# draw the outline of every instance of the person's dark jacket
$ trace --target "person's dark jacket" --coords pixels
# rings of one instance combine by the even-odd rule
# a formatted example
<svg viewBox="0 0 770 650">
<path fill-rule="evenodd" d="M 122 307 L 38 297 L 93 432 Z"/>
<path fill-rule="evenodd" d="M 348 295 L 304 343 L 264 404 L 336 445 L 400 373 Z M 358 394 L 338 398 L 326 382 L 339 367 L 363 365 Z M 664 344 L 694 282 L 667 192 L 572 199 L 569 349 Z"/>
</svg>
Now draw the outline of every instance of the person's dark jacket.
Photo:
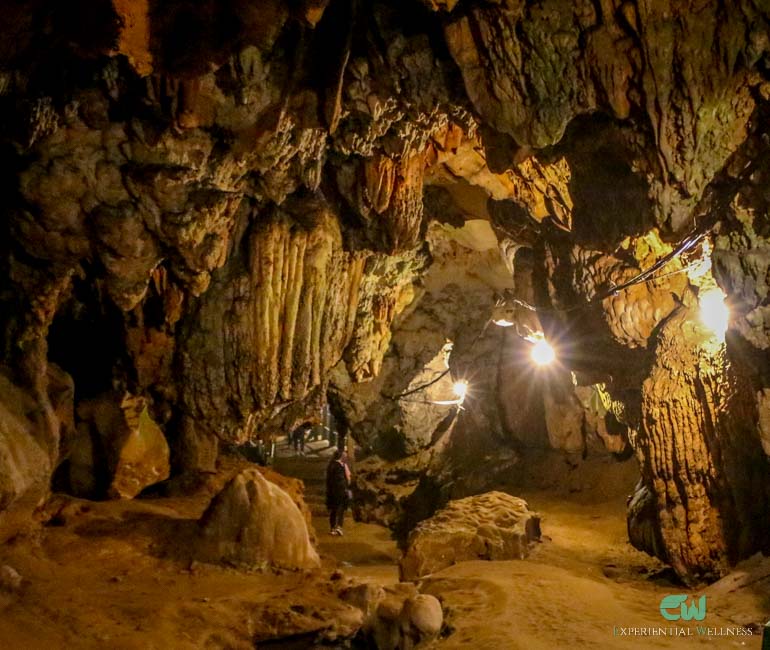
<svg viewBox="0 0 770 650">
<path fill-rule="evenodd" d="M 345 467 L 341 463 L 336 460 L 332 460 L 327 467 L 326 484 L 326 502 L 327 508 L 332 509 L 337 508 L 344 505 L 347 506 L 349 502 L 349 491 L 350 487 L 346 476 Z"/>
</svg>

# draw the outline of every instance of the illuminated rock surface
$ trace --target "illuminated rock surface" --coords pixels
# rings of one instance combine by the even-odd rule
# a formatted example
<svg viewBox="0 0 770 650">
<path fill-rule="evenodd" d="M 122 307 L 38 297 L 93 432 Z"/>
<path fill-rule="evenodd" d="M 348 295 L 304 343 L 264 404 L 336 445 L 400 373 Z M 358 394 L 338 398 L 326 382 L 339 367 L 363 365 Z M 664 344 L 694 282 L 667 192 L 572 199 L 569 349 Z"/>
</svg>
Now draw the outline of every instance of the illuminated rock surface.
<svg viewBox="0 0 770 650">
<path fill-rule="evenodd" d="M 320 560 L 311 543 L 306 521 L 291 497 L 279 487 L 265 479 L 259 471 L 254 469 L 245 471 L 234 477 L 212 501 L 199 522 L 200 536 L 196 556 L 206 561 L 265 568 L 271 566 L 290 569 L 311 569 L 320 567 Z"/>
<path fill-rule="evenodd" d="M 420 523 L 410 534 L 400 566 L 401 578 L 405 580 L 414 580 L 460 562 L 475 559 L 494 560 L 521 559 L 529 555 L 529 546 L 540 538 L 540 516 L 530 511 L 524 500 L 499 492 L 490 492 L 480 495 L 451 502 L 432 517 Z"/>
</svg>

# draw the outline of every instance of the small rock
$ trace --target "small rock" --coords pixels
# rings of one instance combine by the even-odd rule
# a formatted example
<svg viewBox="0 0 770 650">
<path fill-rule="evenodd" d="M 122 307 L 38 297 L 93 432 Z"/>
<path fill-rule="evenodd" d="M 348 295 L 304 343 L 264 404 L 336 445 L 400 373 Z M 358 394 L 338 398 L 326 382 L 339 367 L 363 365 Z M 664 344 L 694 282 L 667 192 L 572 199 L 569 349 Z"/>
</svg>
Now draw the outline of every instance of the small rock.
<svg viewBox="0 0 770 650">
<path fill-rule="evenodd" d="M 619 568 L 614 565 L 606 565 L 602 568 L 602 572 L 604 576 L 610 579 L 614 579 L 616 580 L 622 576 L 622 572 Z"/>
<path fill-rule="evenodd" d="M 3 565 L 0 569 L 0 589 L 10 592 L 18 591 L 21 588 L 23 580 L 22 576 L 12 567 L 8 565 Z"/>
<path fill-rule="evenodd" d="M 437 598 L 431 595 L 421 594 L 413 598 L 408 599 L 405 603 L 402 612 L 402 621 L 408 624 L 419 632 L 421 640 L 437 638 L 443 623 L 443 613 L 441 605 Z"/>
</svg>

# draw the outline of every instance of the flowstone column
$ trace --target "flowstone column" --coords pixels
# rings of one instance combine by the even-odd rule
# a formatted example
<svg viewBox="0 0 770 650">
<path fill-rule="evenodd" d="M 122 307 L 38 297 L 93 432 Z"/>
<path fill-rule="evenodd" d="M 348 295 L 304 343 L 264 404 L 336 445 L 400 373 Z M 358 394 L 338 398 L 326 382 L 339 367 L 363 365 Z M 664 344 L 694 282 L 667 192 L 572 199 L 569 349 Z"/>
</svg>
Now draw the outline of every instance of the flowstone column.
<svg viewBox="0 0 770 650">
<path fill-rule="evenodd" d="M 634 545 L 670 563 L 680 577 L 688 583 L 721 576 L 737 561 L 759 550 L 767 540 L 768 524 L 766 517 L 768 502 L 767 476 L 768 464 L 756 433 L 756 409 L 751 388 L 728 358 L 724 343 L 692 316 L 691 310 L 680 310 L 661 329 L 652 371 L 642 386 L 642 417 L 639 432 L 632 440 L 642 469 L 643 486 L 652 502 L 644 511 L 658 522 L 645 522 L 630 516 L 629 531 Z M 639 531 L 644 522 L 660 531 L 654 543 Z"/>
</svg>

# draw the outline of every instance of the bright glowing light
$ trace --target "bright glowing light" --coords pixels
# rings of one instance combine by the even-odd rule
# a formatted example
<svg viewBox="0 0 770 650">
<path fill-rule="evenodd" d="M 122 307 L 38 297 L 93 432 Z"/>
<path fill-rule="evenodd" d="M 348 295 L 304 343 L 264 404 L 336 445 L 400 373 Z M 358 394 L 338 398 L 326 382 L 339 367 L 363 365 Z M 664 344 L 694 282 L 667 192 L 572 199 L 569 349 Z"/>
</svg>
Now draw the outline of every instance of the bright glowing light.
<svg viewBox="0 0 770 650">
<path fill-rule="evenodd" d="M 701 322 L 702 321 L 718 338 L 723 339 L 728 326 L 729 316 L 729 310 L 724 301 L 726 297 L 723 291 L 717 287 L 703 291 L 699 296 Z"/>
<path fill-rule="evenodd" d="M 453 387 L 453 391 L 460 401 L 464 399 L 467 393 L 468 385 L 467 381 L 462 380 L 454 383 Z"/>
<path fill-rule="evenodd" d="M 446 400 L 431 400 L 429 404 L 441 405 L 456 406 L 461 407 L 467 394 L 468 388 L 468 382 L 465 380 L 461 380 L 454 383 L 452 387 L 453 392 L 456 396 L 456 399 Z"/>
<path fill-rule="evenodd" d="M 514 323 L 508 320 L 502 318 L 493 321 L 495 325 L 503 327 L 509 327 L 514 325 Z"/>
<path fill-rule="evenodd" d="M 531 350 L 531 359 L 538 365 L 547 365 L 554 361 L 556 355 L 554 350 L 545 339 L 539 339 L 534 344 Z"/>
</svg>

